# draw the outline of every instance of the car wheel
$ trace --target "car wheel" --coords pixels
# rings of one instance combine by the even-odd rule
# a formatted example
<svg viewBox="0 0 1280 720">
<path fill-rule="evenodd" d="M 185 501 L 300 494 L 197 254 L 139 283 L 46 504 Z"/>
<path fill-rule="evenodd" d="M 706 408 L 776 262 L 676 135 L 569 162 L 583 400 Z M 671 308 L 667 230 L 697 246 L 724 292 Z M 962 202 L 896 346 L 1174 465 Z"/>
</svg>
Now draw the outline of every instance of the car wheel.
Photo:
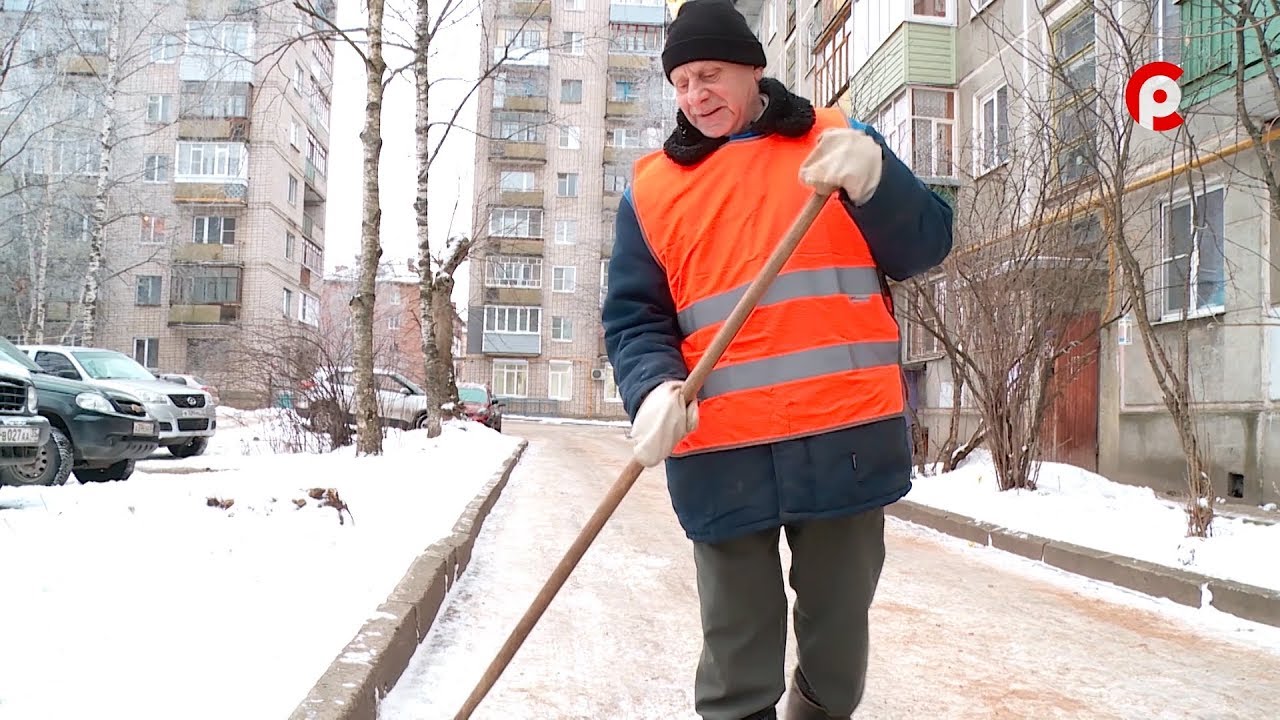
<svg viewBox="0 0 1280 720">
<path fill-rule="evenodd" d="M 203 454 L 207 447 L 208 443 L 208 437 L 197 437 L 191 439 L 187 442 L 180 445 L 172 445 L 168 446 L 169 452 L 174 456 L 180 458 L 184 458 L 196 456 Z"/>
<path fill-rule="evenodd" d="M 412 427 L 415 429 L 427 429 L 429 422 L 428 414 L 424 413 L 415 418 Z"/>
<path fill-rule="evenodd" d="M 16 465 L 0 468 L 0 484 L 57 486 L 63 485 L 71 474 L 74 460 L 72 443 L 60 429 L 53 427 L 50 432 L 49 440 L 40 448 L 34 461 L 24 465 Z"/>
<path fill-rule="evenodd" d="M 117 481 L 127 480 L 133 473 L 136 465 L 134 460 L 123 460 L 105 468 L 87 469 L 82 469 L 74 471 L 77 478 L 81 483 Z"/>
</svg>

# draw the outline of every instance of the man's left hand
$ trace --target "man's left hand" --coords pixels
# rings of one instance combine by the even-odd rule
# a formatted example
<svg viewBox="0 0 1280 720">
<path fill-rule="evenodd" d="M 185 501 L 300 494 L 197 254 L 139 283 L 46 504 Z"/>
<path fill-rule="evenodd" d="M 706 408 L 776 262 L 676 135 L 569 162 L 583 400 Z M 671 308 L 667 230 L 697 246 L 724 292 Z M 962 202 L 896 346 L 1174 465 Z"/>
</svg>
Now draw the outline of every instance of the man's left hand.
<svg viewBox="0 0 1280 720">
<path fill-rule="evenodd" d="M 879 184 L 882 167 L 882 147 L 871 137 L 862 131 L 852 128 L 826 129 L 820 136 L 817 144 L 800 168 L 800 181 L 818 191 L 829 193 L 841 188 L 845 190 L 856 205 L 862 205 L 871 198 Z"/>
</svg>

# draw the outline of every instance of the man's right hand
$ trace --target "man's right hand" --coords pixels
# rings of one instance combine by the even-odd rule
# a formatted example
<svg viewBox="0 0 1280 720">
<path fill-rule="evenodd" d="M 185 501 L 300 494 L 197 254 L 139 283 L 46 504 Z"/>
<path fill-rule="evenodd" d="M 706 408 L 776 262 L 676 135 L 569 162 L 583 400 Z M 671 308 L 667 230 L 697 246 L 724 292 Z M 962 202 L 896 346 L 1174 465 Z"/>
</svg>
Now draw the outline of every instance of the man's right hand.
<svg viewBox="0 0 1280 720">
<path fill-rule="evenodd" d="M 686 406 L 681 395 L 683 381 L 666 381 L 656 387 L 646 396 L 637 412 L 633 425 L 632 435 L 634 442 L 633 457 L 645 467 L 652 467 L 664 461 L 681 439 L 696 429 L 698 421 L 698 410 L 696 398 Z"/>
</svg>

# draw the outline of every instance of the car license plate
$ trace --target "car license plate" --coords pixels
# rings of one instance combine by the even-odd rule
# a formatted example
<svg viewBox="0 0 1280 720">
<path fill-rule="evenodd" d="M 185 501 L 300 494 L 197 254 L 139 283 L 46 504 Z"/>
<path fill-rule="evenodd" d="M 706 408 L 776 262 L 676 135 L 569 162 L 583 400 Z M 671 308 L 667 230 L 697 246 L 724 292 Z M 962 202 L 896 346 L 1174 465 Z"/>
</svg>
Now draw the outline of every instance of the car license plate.
<svg viewBox="0 0 1280 720">
<path fill-rule="evenodd" d="M 179 415 L 181 418 L 201 418 L 205 417 L 206 410 L 201 409 L 181 409 Z"/>
<path fill-rule="evenodd" d="M 154 426 L 153 423 L 147 422 L 133 422 L 133 433 L 136 435 L 145 435 L 149 436 L 155 434 Z"/>
<path fill-rule="evenodd" d="M 0 427 L 0 444 L 6 445 L 25 444 L 31 444 L 37 441 L 39 437 L 39 429 L 26 427 Z"/>
</svg>

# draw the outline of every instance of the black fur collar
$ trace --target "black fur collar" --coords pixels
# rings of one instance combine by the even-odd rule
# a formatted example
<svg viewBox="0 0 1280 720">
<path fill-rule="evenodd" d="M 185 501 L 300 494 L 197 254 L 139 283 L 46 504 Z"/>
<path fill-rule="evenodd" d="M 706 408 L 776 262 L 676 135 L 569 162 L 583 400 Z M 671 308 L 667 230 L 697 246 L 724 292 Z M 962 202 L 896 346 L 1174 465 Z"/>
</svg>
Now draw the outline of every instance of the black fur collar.
<svg viewBox="0 0 1280 720">
<path fill-rule="evenodd" d="M 792 93 L 778 80 L 765 77 L 760 82 L 760 91 L 768 97 L 768 103 L 762 116 L 749 127 L 748 131 L 763 135 L 775 133 L 788 137 L 799 137 L 808 132 L 816 121 L 815 111 L 810 101 Z M 678 164 L 687 166 L 696 164 L 729 141 L 729 137 L 717 138 L 707 138 L 690 123 L 681 111 L 677 110 L 676 128 L 663 145 L 665 154 Z"/>
</svg>

